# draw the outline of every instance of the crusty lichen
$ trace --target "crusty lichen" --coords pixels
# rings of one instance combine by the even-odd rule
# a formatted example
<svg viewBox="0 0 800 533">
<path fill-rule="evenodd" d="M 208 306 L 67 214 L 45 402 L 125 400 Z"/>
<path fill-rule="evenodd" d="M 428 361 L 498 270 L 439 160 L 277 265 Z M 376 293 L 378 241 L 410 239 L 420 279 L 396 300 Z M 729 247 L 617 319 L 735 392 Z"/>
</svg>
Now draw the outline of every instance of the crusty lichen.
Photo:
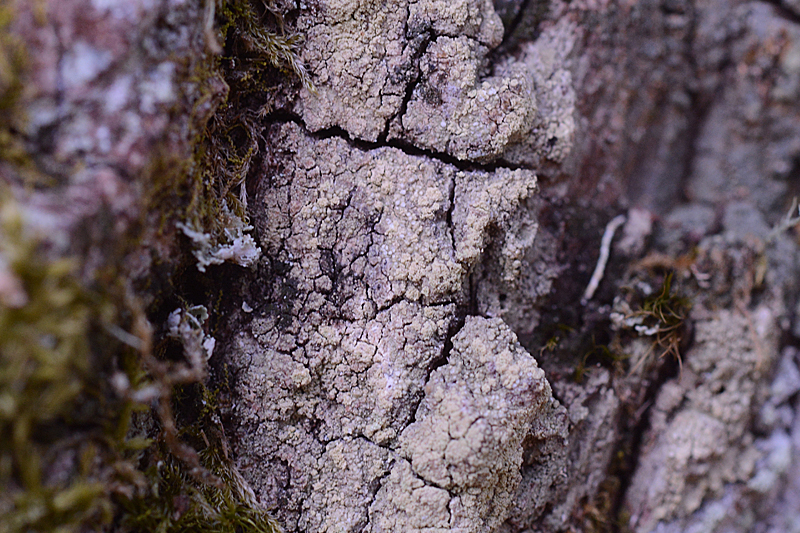
<svg viewBox="0 0 800 533">
<path fill-rule="evenodd" d="M 237 335 L 228 353 L 239 378 L 237 412 L 240 428 L 240 468 L 266 501 L 283 501 L 278 513 L 287 530 L 333 528 L 329 512 L 340 518 L 337 530 L 354 530 L 368 522 L 369 501 L 364 487 L 377 487 L 379 480 L 388 474 L 386 457 L 413 416 L 430 368 L 445 350 L 445 341 L 470 272 L 481 259 L 492 232 L 509 225 L 510 214 L 537 190 L 535 174 L 526 170 L 463 171 L 429 158 L 409 155 L 396 148 L 358 149 L 342 138 L 315 139 L 294 123 L 273 126 L 268 132 L 274 151 L 252 198 L 253 221 L 272 271 L 262 301 L 248 301 L 253 317 Z M 338 444 L 346 441 L 363 450 L 344 472 L 338 466 L 346 454 Z M 514 272 L 513 254 L 509 254 L 509 274 Z M 464 518 L 479 524 L 482 517 Z"/>
<path fill-rule="evenodd" d="M 403 431 L 399 439 L 401 457 L 370 508 L 371 532 L 388 532 L 409 527 L 413 530 L 436 528 L 443 531 L 476 532 L 494 531 L 506 520 L 521 477 L 520 470 L 523 459 L 523 440 L 538 417 L 544 418 L 548 413 L 552 399 L 550 387 L 536 361 L 518 343 L 516 337 L 501 320 L 467 317 L 464 327 L 453 339 L 453 348 L 447 364 L 434 371 L 426 387 L 425 397 L 416 414 L 416 420 Z"/>
<path fill-rule="evenodd" d="M 392 137 L 406 138 L 420 147 L 450 154 L 462 160 L 483 161 L 496 159 L 511 145 L 522 141 L 530 132 L 538 112 L 532 78 L 526 69 L 514 64 L 492 77 L 482 77 L 483 63 L 488 52 L 486 47 L 465 36 L 454 37 L 440 37 L 430 44 L 420 61 L 420 82 L 415 88 L 405 112 L 393 128 Z"/>
</svg>

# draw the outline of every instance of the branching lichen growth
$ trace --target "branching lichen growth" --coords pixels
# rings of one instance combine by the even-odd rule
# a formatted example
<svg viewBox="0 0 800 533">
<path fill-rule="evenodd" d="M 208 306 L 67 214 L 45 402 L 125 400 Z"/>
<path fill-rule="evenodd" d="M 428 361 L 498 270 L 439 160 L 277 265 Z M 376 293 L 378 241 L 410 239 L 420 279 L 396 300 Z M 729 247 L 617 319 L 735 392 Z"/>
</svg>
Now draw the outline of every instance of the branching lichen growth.
<svg viewBox="0 0 800 533">
<path fill-rule="evenodd" d="M 800 224 L 800 210 L 798 207 L 798 198 L 794 197 L 790 209 L 784 217 L 770 232 L 767 236 L 765 242 L 768 244 L 772 243 L 779 235 Z"/>
</svg>

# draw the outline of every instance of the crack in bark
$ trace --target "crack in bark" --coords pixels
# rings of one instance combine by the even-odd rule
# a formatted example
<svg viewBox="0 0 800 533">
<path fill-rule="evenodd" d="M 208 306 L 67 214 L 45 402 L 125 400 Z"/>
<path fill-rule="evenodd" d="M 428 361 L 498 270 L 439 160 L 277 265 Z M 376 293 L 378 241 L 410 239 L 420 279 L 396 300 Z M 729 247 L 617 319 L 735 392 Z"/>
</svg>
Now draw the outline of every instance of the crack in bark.
<svg viewBox="0 0 800 533">
<path fill-rule="evenodd" d="M 504 37 L 497 49 L 499 50 L 509 46 L 511 40 L 524 17 L 530 5 L 531 0 L 523 0 L 521 3 L 508 28 L 504 28 Z"/>
<path fill-rule="evenodd" d="M 456 243 L 453 219 L 453 215 L 455 208 L 455 198 L 456 182 L 455 178 L 451 181 L 448 195 L 449 205 L 445 217 L 445 222 L 450 234 L 452 252 L 455 259 L 456 255 Z"/>
<path fill-rule="evenodd" d="M 794 11 L 783 2 L 780 0 L 760 0 L 763 2 L 773 7 L 777 15 L 793 24 L 800 25 L 800 13 Z"/>
<path fill-rule="evenodd" d="M 410 14 L 407 7 L 407 13 L 404 34 L 409 43 L 419 40 L 415 50 L 410 59 L 411 69 L 412 74 L 408 81 L 403 99 L 400 107 L 396 113 L 387 119 L 384 130 L 378 137 L 377 142 L 380 144 L 386 143 L 391 127 L 395 120 L 399 120 L 406 113 L 407 107 L 420 80 L 421 76 L 419 61 L 425 53 L 430 43 L 435 40 L 436 35 L 429 29 L 409 39 L 409 31 L 408 22 Z"/>
<path fill-rule="evenodd" d="M 366 518 L 364 526 L 359 529 L 358 533 L 365 531 L 371 524 L 369 513 L 370 509 L 375 502 L 378 494 L 383 485 L 384 480 L 388 478 L 391 475 L 392 469 L 396 461 L 396 457 L 391 457 L 390 462 L 384 474 L 375 480 L 370 484 L 369 491 L 371 494 L 370 500 L 366 507 Z"/>
<path fill-rule="evenodd" d="M 427 158 L 455 168 L 464 172 L 473 172 L 480 171 L 490 173 L 502 169 L 511 170 L 529 170 L 534 171 L 535 169 L 527 165 L 521 165 L 512 164 L 500 159 L 494 162 L 481 163 L 459 159 L 446 153 L 420 148 L 406 141 L 399 139 L 394 139 L 383 142 L 375 141 L 375 142 L 352 138 L 348 132 L 339 126 L 334 126 L 314 132 L 310 131 L 301 117 L 293 113 L 282 110 L 268 114 L 264 122 L 264 126 L 291 122 L 301 127 L 308 136 L 317 140 L 336 138 L 344 140 L 352 147 L 365 152 L 385 148 L 394 148 L 410 156 Z"/>
</svg>

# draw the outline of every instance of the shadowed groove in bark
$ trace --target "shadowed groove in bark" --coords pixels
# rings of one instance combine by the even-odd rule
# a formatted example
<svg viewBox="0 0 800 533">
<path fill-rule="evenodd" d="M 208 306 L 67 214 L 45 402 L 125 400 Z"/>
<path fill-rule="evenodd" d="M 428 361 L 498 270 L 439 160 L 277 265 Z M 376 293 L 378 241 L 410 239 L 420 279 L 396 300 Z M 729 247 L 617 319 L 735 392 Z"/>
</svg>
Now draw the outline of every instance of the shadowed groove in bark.
<svg viewBox="0 0 800 533">
<path fill-rule="evenodd" d="M 780 0 L 760 0 L 773 7 L 778 15 L 792 23 L 800 25 L 800 13 L 792 9 Z"/>
<path fill-rule="evenodd" d="M 322 140 L 336 138 L 344 140 L 351 146 L 365 152 L 382 148 L 395 148 L 410 156 L 423 157 L 441 162 L 465 172 L 482 171 L 491 173 L 499 169 L 518 170 L 535 170 L 525 165 L 517 165 L 505 162 L 501 159 L 495 162 L 482 163 L 462 160 L 446 153 L 420 148 L 400 139 L 372 142 L 359 139 L 353 139 L 346 130 L 337 126 L 330 127 L 316 132 L 310 132 L 299 115 L 284 111 L 276 111 L 268 115 L 263 122 L 267 125 L 273 125 L 290 122 L 302 127 L 306 134 L 313 139 Z"/>
<path fill-rule="evenodd" d="M 404 96 L 398 111 L 386 121 L 385 128 L 378 138 L 377 143 L 380 145 L 385 144 L 392 127 L 395 121 L 401 122 L 407 110 L 408 105 L 412 98 L 413 94 L 421 79 L 420 72 L 419 61 L 425 53 L 430 43 L 434 41 L 436 36 L 429 30 L 413 38 L 421 40 L 420 44 L 415 47 L 415 51 L 412 56 L 413 68 L 413 72 L 407 83 Z M 409 33 L 406 28 L 406 34 Z"/>
</svg>

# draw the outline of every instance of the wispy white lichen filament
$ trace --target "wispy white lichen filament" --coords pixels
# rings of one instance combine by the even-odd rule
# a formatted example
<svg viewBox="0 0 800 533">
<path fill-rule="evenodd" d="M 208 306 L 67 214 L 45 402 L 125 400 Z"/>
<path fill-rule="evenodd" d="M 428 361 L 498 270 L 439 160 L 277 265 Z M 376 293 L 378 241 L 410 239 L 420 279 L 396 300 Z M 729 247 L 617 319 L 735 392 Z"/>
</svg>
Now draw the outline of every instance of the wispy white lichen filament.
<svg viewBox="0 0 800 533">
<path fill-rule="evenodd" d="M 626 220 L 625 215 L 618 215 L 607 224 L 601 240 L 601 244 L 599 258 L 589 283 L 585 291 L 581 300 L 581 304 L 584 305 L 591 299 L 598 287 L 604 275 L 605 270 L 610 253 L 610 248 L 615 232 Z"/>
</svg>

